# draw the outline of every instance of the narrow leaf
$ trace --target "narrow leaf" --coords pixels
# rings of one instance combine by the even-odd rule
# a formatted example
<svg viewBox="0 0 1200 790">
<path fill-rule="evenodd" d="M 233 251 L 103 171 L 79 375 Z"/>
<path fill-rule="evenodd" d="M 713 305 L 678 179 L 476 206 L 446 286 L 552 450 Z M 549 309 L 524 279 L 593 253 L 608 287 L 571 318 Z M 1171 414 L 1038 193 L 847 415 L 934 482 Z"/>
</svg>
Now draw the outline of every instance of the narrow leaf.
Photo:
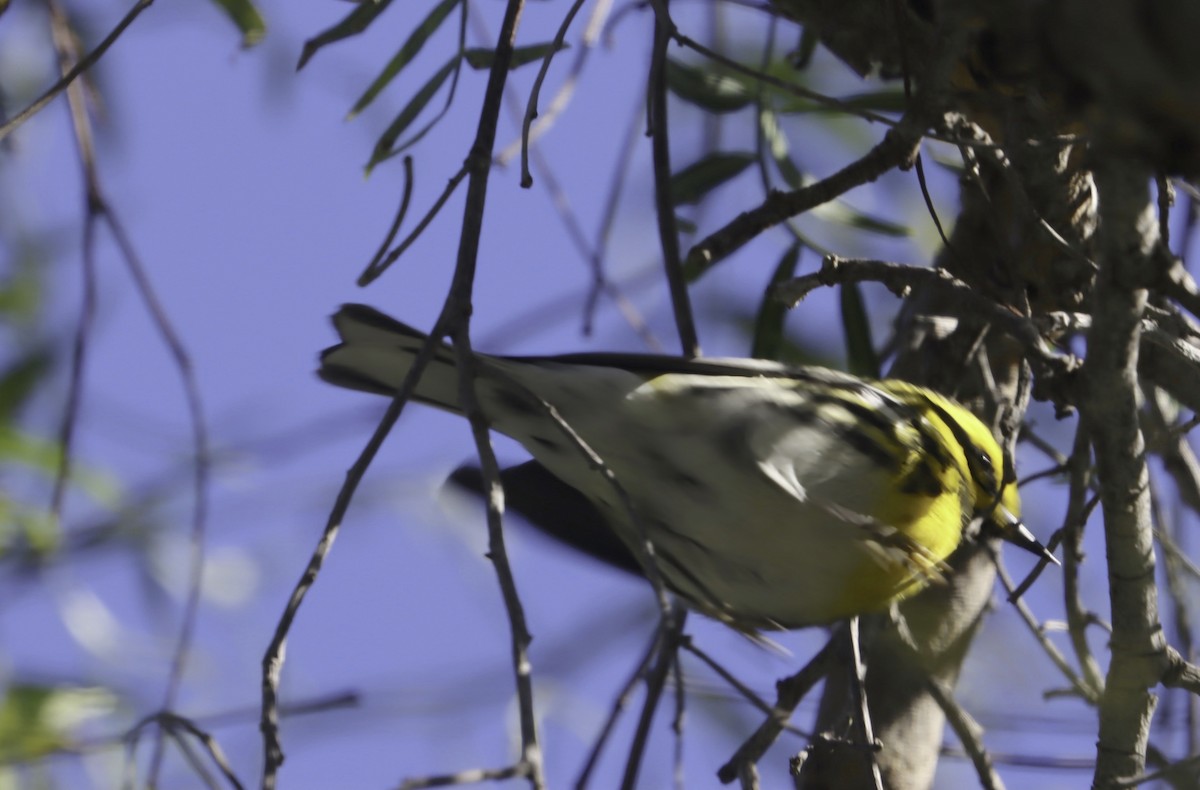
<svg viewBox="0 0 1200 790">
<path fill-rule="evenodd" d="M 843 114 L 846 110 L 869 111 L 881 113 L 903 113 L 907 107 L 907 101 L 902 91 L 891 89 L 856 94 L 844 97 L 837 97 L 838 103 L 834 104 L 799 98 L 789 94 L 784 94 L 776 89 L 769 89 L 781 96 L 776 109 L 782 114 L 818 114 L 822 113 Z"/>
<path fill-rule="evenodd" d="M 840 298 L 843 328 L 845 333 L 849 371 L 856 375 L 877 378 L 880 373 L 880 362 L 872 341 L 872 335 L 866 311 L 863 304 L 861 292 L 857 283 L 843 283 L 840 288 Z"/>
<path fill-rule="evenodd" d="M 725 113 L 737 111 L 749 105 L 755 97 L 743 83 L 733 77 L 699 69 L 669 58 L 666 65 L 665 76 L 667 88 L 679 98 L 714 113 Z"/>
<path fill-rule="evenodd" d="M 673 175 L 671 179 L 671 194 L 674 205 L 693 204 L 701 200 L 707 193 L 740 174 L 756 160 L 755 155 L 747 153 L 729 153 L 717 152 L 708 155 Z"/>
<path fill-rule="evenodd" d="M 843 200 L 839 199 L 821 205 L 813 209 L 812 213 L 824 220 L 841 224 L 865 231 L 891 237 L 906 237 L 912 234 L 906 226 L 873 216 L 854 208 Z"/>
<path fill-rule="evenodd" d="M 355 103 L 349 112 L 347 120 L 352 119 L 370 104 L 378 95 L 417 55 L 461 0 L 441 0 L 412 32 L 400 48 L 364 93 Z"/>
<path fill-rule="evenodd" d="M 798 189 L 805 184 L 805 176 L 791 158 L 789 144 L 786 136 L 781 127 L 778 116 L 774 111 L 764 107 L 759 116 L 760 128 L 769 153 L 785 183 L 793 190 Z"/>
<path fill-rule="evenodd" d="M 548 53 L 561 51 L 569 47 L 564 43 L 556 48 L 553 42 L 545 42 L 538 44 L 530 45 L 514 49 L 509 69 L 510 71 L 526 64 L 543 60 Z M 468 65 L 474 70 L 486 70 L 491 68 L 495 57 L 495 50 L 487 48 L 471 48 L 464 53 L 464 57 Z"/>
<path fill-rule="evenodd" d="M 318 50 L 327 45 L 361 33 L 387 8 L 392 0 L 370 0 L 357 3 L 354 8 L 341 22 L 305 42 L 297 67 L 299 71 L 307 62 Z"/>
<path fill-rule="evenodd" d="M 394 147 L 396 140 L 403 134 L 459 65 L 461 59 L 456 55 L 439 70 L 409 101 L 381 136 L 377 143 L 367 166 L 368 171 L 381 162 L 399 153 L 416 140 L 410 141 L 401 146 Z"/>
<path fill-rule="evenodd" d="M 12 362 L 0 375 L 0 424 L 12 423 L 21 409 L 30 399 L 45 380 L 52 367 L 53 356 L 48 348 L 38 347 L 24 354 Z"/>
<path fill-rule="evenodd" d="M 248 48 L 260 42 L 267 32 L 265 22 L 260 12 L 250 0 L 213 0 L 235 24 L 242 35 L 242 47 Z"/>
<path fill-rule="evenodd" d="M 776 286 L 793 279 L 799 262 L 802 249 L 800 243 L 793 243 L 785 252 L 778 264 L 765 291 L 763 299 L 756 316 L 752 344 L 751 356 L 762 359 L 779 360 L 783 346 L 783 328 L 788 308 L 781 300 L 772 297 Z"/>
</svg>

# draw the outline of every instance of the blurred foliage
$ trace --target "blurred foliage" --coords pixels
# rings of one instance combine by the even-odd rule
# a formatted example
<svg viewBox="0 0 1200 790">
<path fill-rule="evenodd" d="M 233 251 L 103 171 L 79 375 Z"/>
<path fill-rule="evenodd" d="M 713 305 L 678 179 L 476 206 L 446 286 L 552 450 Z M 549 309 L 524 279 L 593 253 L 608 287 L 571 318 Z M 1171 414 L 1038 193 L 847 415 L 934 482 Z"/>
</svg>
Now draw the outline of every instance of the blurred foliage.
<svg viewBox="0 0 1200 790">
<path fill-rule="evenodd" d="M 264 18 L 256 6 L 249 0 L 212 0 L 234 23 L 242 35 L 242 43 L 244 47 L 250 47 L 260 42 L 266 34 L 266 26 Z"/>
<path fill-rule="evenodd" d="M 12 682 L 5 690 L 0 705 L 0 765 L 33 761 L 55 752 L 72 749 L 75 745 L 74 733 L 84 724 L 99 717 L 111 714 L 117 708 L 117 697 L 109 690 L 99 687 L 81 687 L 66 685 L 43 685 Z"/>
</svg>

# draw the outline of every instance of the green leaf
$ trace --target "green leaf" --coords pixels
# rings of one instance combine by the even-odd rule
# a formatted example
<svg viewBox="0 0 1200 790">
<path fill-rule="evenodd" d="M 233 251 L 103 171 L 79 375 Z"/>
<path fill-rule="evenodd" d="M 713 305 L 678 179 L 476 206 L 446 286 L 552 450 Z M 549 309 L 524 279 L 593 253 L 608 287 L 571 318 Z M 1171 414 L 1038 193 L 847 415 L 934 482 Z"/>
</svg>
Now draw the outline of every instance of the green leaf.
<svg viewBox="0 0 1200 790">
<path fill-rule="evenodd" d="M 794 163 L 790 155 L 790 147 L 786 136 L 781 127 L 778 116 L 774 111 L 764 107 L 759 116 L 760 129 L 769 153 L 785 183 L 793 190 L 801 188 L 804 184 L 806 179 L 799 167 Z"/>
<path fill-rule="evenodd" d="M 762 359 L 779 360 L 782 352 L 783 344 L 783 329 L 788 307 L 781 301 L 772 296 L 777 286 L 794 278 L 801 254 L 802 248 L 799 243 L 793 243 L 785 252 L 779 261 L 768 285 L 756 316 L 753 334 L 751 356 Z"/>
<path fill-rule="evenodd" d="M 735 177 L 756 161 L 756 156 L 748 153 L 729 153 L 717 152 L 708 155 L 673 175 L 671 179 L 671 192 L 672 200 L 675 205 L 693 204 L 700 201 L 707 193 Z"/>
<path fill-rule="evenodd" d="M 12 363 L 0 375 L 0 424 L 7 424 L 12 422 L 21 408 L 46 378 L 52 366 L 53 357 L 49 349 L 40 347 L 28 351 Z"/>
<path fill-rule="evenodd" d="M 906 237 L 912 234 L 907 227 L 881 218 L 875 217 L 852 207 L 843 200 L 839 199 L 815 207 L 811 212 L 816 216 L 824 220 L 841 224 L 865 231 L 891 237 Z"/>
<path fill-rule="evenodd" d="M 401 145 L 396 146 L 396 141 L 408 128 L 445 82 L 460 66 L 461 58 L 456 54 L 414 95 L 392 122 L 377 142 L 366 168 L 368 172 L 381 162 L 400 153 L 418 140 L 429 130 L 430 126 Z"/>
<path fill-rule="evenodd" d="M 349 112 L 347 120 L 352 119 L 370 104 L 378 95 L 416 56 L 453 10 L 460 4 L 461 0 L 441 0 L 412 32 L 400 48 L 364 93 L 355 103 Z"/>
<path fill-rule="evenodd" d="M 667 59 L 665 74 L 667 88 L 679 98 L 714 113 L 725 113 L 737 111 L 749 105 L 754 99 L 754 93 L 750 91 L 744 83 L 732 77 L 686 65 L 673 59 Z"/>
<path fill-rule="evenodd" d="M 305 42 L 297 67 L 299 71 L 307 62 L 318 50 L 327 45 L 361 33 L 387 8 L 392 0 L 365 0 L 356 4 L 353 10 L 339 23 Z"/>
<path fill-rule="evenodd" d="M 846 339 L 848 366 L 850 372 L 856 375 L 877 378 L 880 374 L 880 362 L 874 347 L 869 323 L 859 287 L 857 283 L 843 283 L 840 288 L 840 297 L 842 321 Z"/>
<path fill-rule="evenodd" d="M 71 731 L 87 720 L 112 713 L 116 709 L 117 699 L 109 690 L 96 687 L 59 688 L 51 686 L 28 684 L 14 684 L 8 688 L 0 705 L 0 764 L 31 761 L 71 744 Z"/>
<path fill-rule="evenodd" d="M 791 94 L 785 94 L 777 88 L 770 91 L 780 96 L 776 109 L 782 114 L 814 114 L 825 113 L 842 114 L 847 110 L 870 111 L 878 113 L 903 113 L 907 107 L 907 100 L 902 91 L 898 89 L 888 89 L 851 95 L 844 97 L 837 97 L 838 104 L 825 103 L 797 97 Z"/>
<path fill-rule="evenodd" d="M 266 31 L 265 21 L 260 12 L 250 0 L 213 0 L 235 24 L 242 35 L 242 46 L 248 49 L 261 41 L 265 35 Z"/>
<path fill-rule="evenodd" d="M 11 326 L 32 326 L 41 314 L 44 286 L 42 275 L 45 271 L 45 259 L 40 250 L 31 246 L 23 239 L 14 239 L 11 245 L 15 248 L 7 261 L 10 271 L 0 281 L 0 320 Z"/>
<path fill-rule="evenodd" d="M 16 430 L 13 426 L 0 424 L 0 462 L 15 463 L 38 472 L 51 479 L 58 474 L 61 460 L 61 448 L 57 443 Z M 116 507 L 120 500 L 120 487 L 115 478 L 96 470 L 89 469 L 77 462 L 72 464 L 71 482 L 77 485 L 98 503 L 108 507 Z"/>
<path fill-rule="evenodd" d="M 529 63 L 542 61 L 550 52 L 558 52 L 569 48 L 565 43 L 555 47 L 554 42 L 545 42 L 538 44 L 530 45 L 514 49 L 509 69 L 511 71 Z M 471 48 L 464 53 L 464 57 L 468 65 L 474 70 L 486 70 L 491 68 L 495 57 L 495 50 L 488 48 Z"/>
</svg>

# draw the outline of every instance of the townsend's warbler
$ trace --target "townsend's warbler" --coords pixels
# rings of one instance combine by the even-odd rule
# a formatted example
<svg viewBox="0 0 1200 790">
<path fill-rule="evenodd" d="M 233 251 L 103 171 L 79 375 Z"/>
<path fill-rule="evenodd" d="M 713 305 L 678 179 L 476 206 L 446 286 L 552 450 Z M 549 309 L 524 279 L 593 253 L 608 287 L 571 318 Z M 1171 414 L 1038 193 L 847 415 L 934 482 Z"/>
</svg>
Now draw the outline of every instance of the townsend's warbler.
<svg viewBox="0 0 1200 790">
<path fill-rule="evenodd" d="M 696 609 L 744 629 L 797 627 L 830 622 L 878 609 L 914 593 L 938 574 L 974 516 L 990 521 L 1004 538 L 1031 551 L 1049 555 L 1020 523 L 1017 490 L 997 441 L 976 416 L 939 394 L 899 380 L 870 381 L 821 368 L 793 367 L 751 359 L 692 359 L 632 354 L 578 354 L 554 357 L 497 357 L 477 354 L 476 392 L 492 427 L 520 442 L 543 467 L 593 502 L 613 531 L 642 559 L 647 536 L 659 578 Z M 333 318 L 343 343 L 322 353 L 320 376 L 335 385 L 392 396 L 396 392 L 427 336 L 366 306 L 346 305 Z M 436 350 L 415 391 L 416 400 L 460 413 L 454 351 L 444 344 Z M 607 480 L 551 414 L 552 409 L 600 459 L 616 480 Z"/>
</svg>

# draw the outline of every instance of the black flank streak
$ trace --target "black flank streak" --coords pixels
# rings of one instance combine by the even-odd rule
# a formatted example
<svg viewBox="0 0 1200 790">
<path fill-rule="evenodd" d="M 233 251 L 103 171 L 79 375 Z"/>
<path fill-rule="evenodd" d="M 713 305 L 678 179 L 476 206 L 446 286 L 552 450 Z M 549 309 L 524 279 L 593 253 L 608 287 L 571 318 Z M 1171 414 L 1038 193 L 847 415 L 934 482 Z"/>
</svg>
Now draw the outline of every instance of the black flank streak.
<svg viewBox="0 0 1200 790">
<path fill-rule="evenodd" d="M 940 496 L 944 491 L 943 485 L 929 464 L 921 462 L 912 471 L 901 480 L 899 489 L 902 493 L 932 497 Z"/>
<path fill-rule="evenodd" d="M 853 427 L 847 427 L 838 432 L 842 440 L 880 467 L 891 469 L 896 467 L 897 459 L 876 441 L 866 434 Z"/>
</svg>

